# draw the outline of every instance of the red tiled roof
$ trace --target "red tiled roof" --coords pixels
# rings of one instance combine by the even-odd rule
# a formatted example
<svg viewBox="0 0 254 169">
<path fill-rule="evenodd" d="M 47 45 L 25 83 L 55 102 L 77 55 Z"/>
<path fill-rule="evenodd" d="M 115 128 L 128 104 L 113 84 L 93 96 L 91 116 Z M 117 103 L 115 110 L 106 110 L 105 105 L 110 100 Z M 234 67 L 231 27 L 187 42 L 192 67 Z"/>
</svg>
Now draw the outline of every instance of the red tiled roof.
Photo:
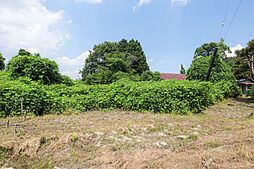
<svg viewBox="0 0 254 169">
<path fill-rule="evenodd" d="M 165 73 L 160 73 L 161 78 L 164 80 L 174 79 L 179 80 L 185 80 L 186 79 L 186 75 L 184 74 L 179 74 Z"/>
</svg>

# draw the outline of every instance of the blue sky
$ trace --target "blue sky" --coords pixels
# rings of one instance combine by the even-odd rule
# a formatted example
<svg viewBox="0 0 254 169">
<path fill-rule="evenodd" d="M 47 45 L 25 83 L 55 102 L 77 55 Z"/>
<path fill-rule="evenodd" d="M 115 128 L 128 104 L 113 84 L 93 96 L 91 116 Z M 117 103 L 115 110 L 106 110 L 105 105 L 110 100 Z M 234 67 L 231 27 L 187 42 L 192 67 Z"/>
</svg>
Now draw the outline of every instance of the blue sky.
<svg viewBox="0 0 254 169">
<path fill-rule="evenodd" d="M 96 44 L 106 41 L 118 41 L 124 38 L 129 39 L 133 38 L 140 41 L 146 54 L 151 70 L 156 71 L 178 73 L 181 63 L 187 68 L 191 63 L 194 51 L 199 46 L 206 42 L 214 41 L 218 41 L 222 23 L 228 7 L 228 12 L 226 17 L 223 36 L 227 30 L 234 13 L 240 0 L 22 0 L 0 0 L 0 39 L 2 39 L 0 46 L 0 51 L 9 59 L 16 54 L 19 48 L 24 48 L 32 52 L 40 52 L 43 57 L 48 57 L 57 61 L 62 72 L 75 78 L 78 77 L 77 71 L 81 69 L 88 52 Z M 254 22 L 249 18 L 254 18 L 254 1 L 250 0 L 242 0 L 241 6 L 225 40 L 228 45 L 234 50 L 245 46 L 248 41 L 254 38 Z"/>
</svg>

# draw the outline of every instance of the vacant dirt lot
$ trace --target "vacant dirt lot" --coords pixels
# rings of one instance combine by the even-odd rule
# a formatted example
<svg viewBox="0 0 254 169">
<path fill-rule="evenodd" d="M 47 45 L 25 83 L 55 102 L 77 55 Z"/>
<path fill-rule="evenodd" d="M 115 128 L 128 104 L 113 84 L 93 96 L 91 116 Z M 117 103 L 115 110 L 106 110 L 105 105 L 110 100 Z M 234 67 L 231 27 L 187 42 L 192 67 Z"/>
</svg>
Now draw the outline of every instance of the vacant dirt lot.
<svg viewBox="0 0 254 169">
<path fill-rule="evenodd" d="M 254 103 L 247 103 L 243 100 L 228 100 L 217 104 L 211 107 L 202 114 L 197 115 L 183 116 L 168 114 L 137 113 L 133 112 L 117 111 L 90 112 L 79 114 L 63 115 L 51 115 L 40 117 L 28 117 L 25 121 L 21 118 L 14 118 L 10 119 L 9 127 L 6 126 L 6 119 L 0 119 L 0 168 L 11 167 L 15 169 L 36 168 L 74 169 L 93 168 L 124 168 L 128 169 L 145 168 L 170 168 L 183 169 L 206 168 L 221 168 L 225 169 L 240 168 L 246 169 L 254 167 Z"/>
</svg>

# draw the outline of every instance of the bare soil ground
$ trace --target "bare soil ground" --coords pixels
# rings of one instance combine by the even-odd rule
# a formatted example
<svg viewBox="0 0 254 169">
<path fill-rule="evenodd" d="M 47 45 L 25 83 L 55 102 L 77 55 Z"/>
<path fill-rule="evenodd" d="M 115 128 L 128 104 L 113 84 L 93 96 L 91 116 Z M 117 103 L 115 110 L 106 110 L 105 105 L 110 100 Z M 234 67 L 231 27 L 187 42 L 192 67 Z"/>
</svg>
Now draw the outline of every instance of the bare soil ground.
<svg viewBox="0 0 254 169">
<path fill-rule="evenodd" d="M 6 119 L 0 119 L 0 167 L 4 168 L 11 167 L 15 169 L 36 168 L 42 168 L 69 169 L 100 168 L 108 169 L 113 168 L 122 168 L 131 169 L 142 168 L 146 169 L 151 168 L 164 168 L 187 169 L 206 168 L 215 169 L 219 168 L 228 169 L 238 168 L 249 169 L 254 168 L 254 103 L 243 100 L 234 100 L 230 99 L 216 104 L 212 106 L 202 114 L 196 115 L 184 116 L 169 114 L 158 114 L 117 111 L 90 112 L 78 114 L 64 115 L 49 115 L 41 117 L 28 117 L 25 121 L 21 118 L 14 118 L 10 119 L 10 125 L 6 128 Z"/>
</svg>

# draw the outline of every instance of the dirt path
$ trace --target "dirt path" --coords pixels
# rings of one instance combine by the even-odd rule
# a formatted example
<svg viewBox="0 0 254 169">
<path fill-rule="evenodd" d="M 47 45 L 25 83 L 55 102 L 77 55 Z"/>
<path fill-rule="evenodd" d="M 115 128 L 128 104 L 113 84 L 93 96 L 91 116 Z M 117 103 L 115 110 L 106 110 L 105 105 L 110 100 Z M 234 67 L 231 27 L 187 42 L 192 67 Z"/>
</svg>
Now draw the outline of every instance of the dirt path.
<svg viewBox="0 0 254 169">
<path fill-rule="evenodd" d="M 18 118 L 10 119 L 10 127 L 6 128 L 5 123 L 5 119 L 0 119 L 0 166 L 8 167 L 12 167 L 16 169 L 31 168 L 79 169 L 88 168 L 124 168 L 128 169 L 145 168 L 170 168 L 183 169 L 206 168 L 242 168 L 246 169 L 250 168 L 254 168 L 254 103 L 247 103 L 237 100 L 228 100 L 210 107 L 204 114 L 188 116 L 184 116 L 163 114 L 138 113 L 121 111 L 107 112 L 90 112 L 74 115 L 52 115 L 40 117 L 31 117 L 25 121 Z"/>
</svg>

